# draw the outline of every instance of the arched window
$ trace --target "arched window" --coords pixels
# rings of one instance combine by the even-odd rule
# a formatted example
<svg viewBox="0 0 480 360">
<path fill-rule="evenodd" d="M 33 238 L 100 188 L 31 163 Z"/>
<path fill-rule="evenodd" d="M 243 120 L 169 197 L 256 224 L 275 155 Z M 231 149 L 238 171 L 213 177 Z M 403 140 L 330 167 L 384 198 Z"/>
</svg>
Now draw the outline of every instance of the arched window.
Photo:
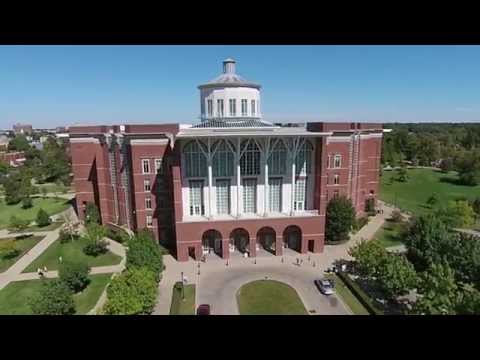
<svg viewBox="0 0 480 360">
<path fill-rule="evenodd" d="M 311 173 L 311 164 L 313 148 L 312 144 L 308 141 L 306 139 L 298 151 L 295 162 L 296 172 L 297 175 L 303 175 Z"/>
<path fill-rule="evenodd" d="M 206 158 L 200 147 L 199 143 L 195 141 L 191 141 L 185 145 L 183 150 L 185 162 L 186 177 L 205 177 L 207 173 L 207 163 Z"/>
<path fill-rule="evenodd" d="M 268 166 L 269 174 L 274 175 L 284 175 L 286 172 L 287 154 L 287 150 L 283 141 L 279 139 L 274 146 L 271 152 L 268 162 Z"/>
<path fill-rule="evenodd" d="M 243 152 L 243 154 L 240 159 L 241 175 L 260 175 L 260 150 L 254 140 L 243 141 L 241 148 Z"/>
<path fill-rule="evenodd" d="M 220 140 L 214 144 L 213 149 L 216 149 L 212 162 L 212 172 L 214 177 L 229 177 L 234 176 L 234 148 L 233 144 L 229 143 L 225 140 Z"/>
</svg>

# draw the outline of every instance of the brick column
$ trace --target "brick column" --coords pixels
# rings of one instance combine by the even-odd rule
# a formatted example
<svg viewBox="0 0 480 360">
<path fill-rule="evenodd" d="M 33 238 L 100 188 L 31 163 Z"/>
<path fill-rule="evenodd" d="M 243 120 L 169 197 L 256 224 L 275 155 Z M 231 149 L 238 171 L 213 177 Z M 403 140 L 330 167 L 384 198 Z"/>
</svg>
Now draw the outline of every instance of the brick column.
<svg viewBox="0 0 480 360">
<path fill-rule="evenodd" d="M 195 244 L 195 260 L 199 260 L 201 259 L 203 254 L 202 253 L 202 245 L 201 243 L 199 244 Z"/>
<path fill-rule="evenodd" d="M 302 254 L 306 254 L 308 251 L 308 239 L 302 234 L 301 244 L 300 249 L 300 253 Z"/>
<path fill-rule="evenodd" d="M 225 259 L 229 259 L 229 253 L 230 255 L 229 248 L 229 239 L 227 238 L 222 240 L 222 258 Z"/>
<path fill-rule="evenodd" d="M 283 254 L 283 235 L 278 235 L 276 236 L 275 249 L 275 255 L 278 256 L 282 256 Z"/>
<path fill-rule="evenodd" d="M 252 257 L 256 257 L 256 234 L 249 234 L 249 249 L 250 253 L 249 256 Z"/>
</svg>

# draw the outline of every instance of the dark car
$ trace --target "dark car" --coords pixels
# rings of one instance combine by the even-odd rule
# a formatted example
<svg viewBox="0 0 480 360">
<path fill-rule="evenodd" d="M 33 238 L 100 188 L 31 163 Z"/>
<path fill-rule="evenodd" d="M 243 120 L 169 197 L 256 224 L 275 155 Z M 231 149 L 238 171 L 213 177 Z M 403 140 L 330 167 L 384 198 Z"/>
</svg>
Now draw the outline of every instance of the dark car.
<svg viewBox="0 0 480 360">
<path fill-rule="evenodd" d="M 197 311 L 197 315 L 210 315 L 211 313 L 210 305 L 208 304 L 202 304 L 198 306 Z"/>
</svg>

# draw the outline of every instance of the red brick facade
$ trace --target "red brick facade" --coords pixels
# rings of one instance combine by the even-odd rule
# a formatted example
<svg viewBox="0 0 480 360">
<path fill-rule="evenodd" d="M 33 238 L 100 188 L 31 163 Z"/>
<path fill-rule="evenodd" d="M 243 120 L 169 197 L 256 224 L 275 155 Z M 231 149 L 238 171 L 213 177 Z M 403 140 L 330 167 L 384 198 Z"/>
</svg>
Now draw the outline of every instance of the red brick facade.
<svg viewBox="0 0 480 360">
<path fill-rule="evenodd" d="M 323 251 L 324 241 L 325 212 L 328 201 L 337 194 L 351 198 L 359 216 L 364 212 L 366 200 L 371 197 L 377 199 L 378 183 L 383 128 L 381 124 L 349 123 L 307 123 L 306 130 L 310 132 L 329 133 L 315 138 L 314 189 L 313 195 L 314 213 L 299 216 L 228 220 L 212 219 L 201 221 L 184 221 L 182 191 L 180 146 L 176 146 L 175 137 L 179 130 L 178 124 L 106 126 L 76 126 L 69 129 L 76 198 L 80 218 L 84 218 L 84 207 L 87 202 L 94 202 L 99 207 L 103 223 L 122 225 L 134 230 L 150 227 L 159 241 L 175 250 L 178 260 L 185 261 L 191 256 L 199 260 L 202 254 L 202 239 L 209 230 L 215 231 L 215 239 L 222 243 L 218 248 L 218 255 L 228 259 L 231 239 L 241 233 L 244 238 L 248 238 L 248 256 L 256 256 L 257 243 L 263 241 L 266 234 L 275 239 L 274 254 L 282 255 L 285 242 L 294 235 L 299 238 L 294 248 L 302 253 Z M 161 160 L 162 167 L 158 174 L 154 165 Z M 341 155 L 341 163 L 335 163 L 335 155 Z M 149 215 L 152 219 L 151 227 L 146 222 Z M 150 170 L 145 174 L 144 165 Z M 146 206 L 151 202 L 151 210 Z"/>
</svg>

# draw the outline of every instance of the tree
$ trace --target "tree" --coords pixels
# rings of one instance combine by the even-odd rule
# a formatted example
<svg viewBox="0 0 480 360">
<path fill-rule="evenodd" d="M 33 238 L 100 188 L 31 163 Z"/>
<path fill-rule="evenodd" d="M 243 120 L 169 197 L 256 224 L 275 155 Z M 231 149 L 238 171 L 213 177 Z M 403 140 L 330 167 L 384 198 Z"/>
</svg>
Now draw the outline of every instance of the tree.
<svg viewBox="0 0 480 360">
<path fill-rule="evenodd" d="M 107 231 L 105 227 L 94 222 L 90 223 L 86 226 L 86 233 L 84 236 L 88 243 L 83 249 L 84 253 L 88 255 L 95 256 L 106 253 L 108 250 L 108 242 L 103 239 L 106 235 Z"/>
<path fill-rule="evenodd" d="M 478 217 L 479 215 L 480 217 L 480 197 L 477 197 L 473 202 L 471 206 L 472 206 L 472 208 Z"/>
<path fill-rule="evenodd" d="M 33 193 L 33 189 L 31 183 L 31 179 L 26 171 L 17 171 L 9 175 L 3 182 L 3 184 L 5 191 L 5 199 L 7 204 L 16 204 Z"/>
<path fill-rule="evenodd" d="M 126 264 L 127 268 L 135 268 L 146 267 L 154 273 L 157 281 L 160 281 L 160 275 L 164 268 L 162 252 L 159 245 L 153 237 L 153 236 L 149 231 L 144 229 L 138 232 L 133 238 L 128 241 L 128 248 L 126 256 Z"/>
<path fill-rule="evenodd" d="M 57 278 L 53 280 L 42 280 L 43 282 L 42 286 L 39 292 L 31 298 L 29 300 L 29 304 L 34 314 L 41 315 L 71 315 L 75 314 L 75 305 L 72 293 L 66 284 Z"/>
<path fill-rule="evenodd" d="M 378 273 L 381 264 L 384 260 L 387 255 L 386 251 L 378 242 L 374 241 L 368 241 L 362 240 L 348 250 L 349 255 L 353 257 L 355 261 L 355 268 L 361 276 L 368 277 L 376 277 Z"/>
<path fill-rule="evenodd" d="M 471 152 L 466 152 L 456 161 L 456 165 L 460 182 L 465 185 L 474 186 L 480 184 L 480 153 L 475 151 L 469 151 Z"/>
<path fill-rule="evenodd" d="M 24 209 L 28 209 L 32 207 L 33 206 L 33 202 L 31 198 L 27 196 L 22 199 L 22 208 Z"/>
<path fill-rule="evenodd" d="M 90 267 L 86 263 L 80 262 L 66 262 L 62 263 L 59 269 L 59 276 L 60 280 L 66 284 L 70 290 L 76 293 L 83 290 L 89 284 L 90 280 L 88 276 L 90 272 Z"/>
<path fill-rule="evenodd" d="M 44 186 L 42 186 L 41 188 L 41 192 L 44 199 L 45 198 L 48 192 L 47 188 Z"/>
<path fill-rule="evenodd" d="M 87 225 L 93 223 L 100 224 L 100 215 L 97 207 L 94 203 L 90 202 L 88 202 L 86 206 L 85 217 L 85 222 Z"/>
<path fill-rule="evenodd" d="M 456 312 L 458 287 L 455 278 L 454 271 L 446 264 L 439 263 L 437 264 L 432 264 L 426 272 L 420 275 L 420 280 L 418 290 L 420 295 L 413 308 L 413 312 L 417 314 L 434 315 L 438 315 L 455 314 Z"/>
<path fill-rule="evenodd" d="M 48 226 L 51 222 L 50 218 L 47 212 L 41 208 L 37 213 L 36 222 L 39 227 L 41 227 Z"/>
<path fill-rule="evenodd" d="M 453 170 L 454 170 L 454 163 L 452 158 L 445 158 L 447 159 L 443 159 L 440 163 L 440 168 L 442 172 L 447 173 Z"/>
<path fill-rule="evenodd" d="M 407 182 L 409 177 L 408 178 L 408 173 L 406 167 L 402 165 L 401 167 L 397 169 L 397 180 L 401 182 Z"/>
<path fill-rule="evenodd" d="M 436 204 L 438 203 L 438 198 L 436 194 L 434 193 L 427 199 L 427 203 L 430 207 L 431 208 Z"/>
<path fill-rule="evenodd" d="M 149 314 L 153 311 L 156 302 L 158 291 L 158 286 L 156 280 L 156 274 L 144 266 L 139 268 L 131 268 L 114 278 L 107 289 L 107 302 L 105 306 L 105 313 L 111 315 L 126 315 Z"/>
<path fill-rule="evenodd" d="M 448 253 L 450 234 L 446 225 L 439 218 L 431 214 L 427 214 L 419 217 L 413 220 L 405 234 L 403 240 L 408 252 L 408 257 L 414 265 L 417 271 L 423 271 L 432 264 L 441 262 Z"/>
<path fill-rule="evenodd" d="M 468 227 L 474 224 L 475 220 L 475 214 L 473 209 L 471 205 L 465 200 L 459 200 L 457 201 L 450 201 L 445 208 L 438 209 L 435 214 L 439 218 L 446 223 L 449 227 Z"/>
<path fill-rule="evenodd" d="M 414 288 L 417 282 L 417 275 L 413 266 L 403 255 L 392 254 L 388 254 L 383 257 L 379 264 L 379 268 L 377 272 L 377 279 L 381 288 L 388 298 L 395 298 L 399 296 L 407 294 L 410 290 Z"/>
<path fill-rule="evenodd" d="M 29 220 L 19 218 L 14 215 L 12 215 L 10 219 L 10 229 L 11 229 L 15 232 L 23 232 L 29 226 L 30 222 Z"/>
<path fill-rule="evenodd" d="M 25 135 L 21 134 L 18 134 L 20 135 L 16 135 L 13 139 L 11 139 L 8 145 L 8 149 L 11 151 L 26 151 L 31 147 Z"/>
<path fill-rule="evenodd" d="M 476 315 L 480 314 L 480 292 L 471 285 L 469 284 L 462 284 L 458 299 L 457 298 L 455 313 L 462 315 Z"/>
<path fill-rule="evenodd" d="M 336 243 L 348 240 L 350 232 L 355 222 L 355 210 L 351 201 L 351 200 L 343 196 L 334 198 L 328 203 L 326 213 L 325 234 L 327 243 Z"/>
</svg>

